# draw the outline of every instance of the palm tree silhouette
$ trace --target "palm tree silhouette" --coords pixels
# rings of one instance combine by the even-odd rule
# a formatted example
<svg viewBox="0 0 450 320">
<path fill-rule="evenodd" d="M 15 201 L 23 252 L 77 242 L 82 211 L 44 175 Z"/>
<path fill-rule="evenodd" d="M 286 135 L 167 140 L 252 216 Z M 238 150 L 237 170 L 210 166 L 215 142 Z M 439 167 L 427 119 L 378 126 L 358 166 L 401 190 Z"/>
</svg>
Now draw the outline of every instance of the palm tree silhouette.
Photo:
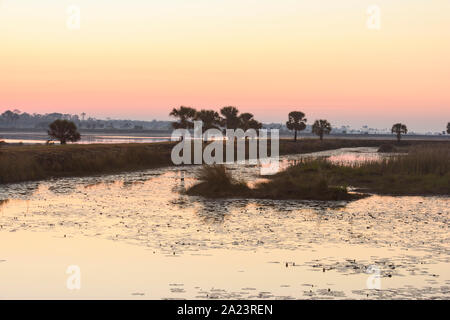
<svg viewBox="0 0 450 320">
<path fill-rule="evenodd" d="M 257 130 L 262 128 L 262 124 L 256 120 L 254 119 L 254 115 L 250 113 L 242 113 L 239 117 L 239 123 L 238 128 L 243 129 L 241 130 L 246 131 L 249 129 L 253 129 Z"/>
<path fill-rule="evenodd" d="M 171 111 L 169 115 L 173 117 L 177 118 L 180 120 L 177 122 L 173 122 L 171 126 L 175 129 L 191 129 L 194 127 L 193 120 L 195 118 L 196 114 L 196 110 L 194 108 L 182 106 L 177 109 L 175 108 Z"/>
<path fill-rule="evenodd" d="M 195 117 L 194 119 L 198 121 L 202 121 L 203 124 L 202 129 L 202 133 L 205 133 L 207 130 L 212 129 L 219 129 L 219 128 L 221 124 L 221 119 L 218 113 L 218 112 L 211 110 L 202 110 L 197 112 L 196 111 Z M 208 137 L 205 135 L 204 139 L 207 141 Z"/>
<path fill-rule="evenodd" d="M 400 142 L 402 133 L 403 134 L 405 134 L 407 133 L 407 129 L 406 125 L 405 125 L 401 123 L 397 123 L 392 126 L 391 133 L 396 134 L 397 138 L 397 141 Z"/>
<path fill-rule="evenodd" d="M 322 120 L 316 120 L 313 125 L 312 128 L 312 132 L 320 137 L 320 140 L 324 140 L 323 139 L 324 134 L 328 134 L 331 132 L 332 128 L 331 129 L 331 124 L 326 120 L 320 119 Z"/>
<path fill-rule="evenodd" d="M 239 115 L 238 117 L 239 110 L 235 107 L 231 106 L 228 106 L 224 107 L 220 110 L 220 114 L 224 117 L 221 120 L 221 126 L 222 126 L 226 129 L 231 129 L 235 130 L 238 128 L 239 124 Z"/>
<path fill-rule="evenodd" d="M 305 129 L 306 127 L 306 123 L 307 119 L 304 119 L 305 115 L 303 112 L 297 111 L 293 111 L 288 114 L 289 119 L 286 123 L 287 128 L 294 131 L 294 141 L 297 141 L 297 131 L 301 131 Z"/>
</svg>

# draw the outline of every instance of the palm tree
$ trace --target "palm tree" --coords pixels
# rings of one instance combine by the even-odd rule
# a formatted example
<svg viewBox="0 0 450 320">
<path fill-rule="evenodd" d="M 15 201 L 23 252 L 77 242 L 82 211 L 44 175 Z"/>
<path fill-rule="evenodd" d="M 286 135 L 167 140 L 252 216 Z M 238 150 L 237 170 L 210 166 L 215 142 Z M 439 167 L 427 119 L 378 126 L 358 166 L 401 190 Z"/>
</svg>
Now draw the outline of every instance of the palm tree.
<svg viewBox="0 0 450 320">
<path fill-rule="evenodd" d="M 219 128 L 221 124 L 221 119 L 217 111 L 211 110 L 202 110 L 198 112 L 196 112 L 195 117 L 194 119 L 198 121 L 202 121 L 203 124 L 202 129 L 202 133 L 210 129 L 219 129 Z M 207 138 L 206 134 L 204 138 L 206 142 L 208 137 Z"/>
<path fill-rule="evenodd" d="M 239 111 L 238 109 L 232 106 L 226 106 L 228 107 L 224 107 L 220 110 L 220 114 L 224 117 L 221 120 L 221 125 L 227 129 L 231 129 L 235 130 L 238 128 L 239 124 L 239 119 L 238 115 Z"/>
<path fill-rule="evenodd" d="M 447 134 L 450 134 L 450 122 L 448 122 L 447 125 Z"/>
<path fill-rule="evenodd" d="M 323 139 L 324 134 L 328 134 L 331 132 L 332 128 L 331 129 L 331 124 L 326 120 L 320 119 L 322 120 L 316 120 L 313 125 L 312 128 L 312 132 L 320 137 L 320 140 L 324 140 Z"/>
<path fill-rule="evenodd" d="M 391 133 L 398 135 L 397 136 L 397 141 L 400 142 L 401 138 L 401 134 L 405 134 L 407 133 L 407 129 L 406 125 L 399 123 L 397 123 L 392 126 Z"/>
<path fill-rule="evenodd" d="M 74 122 L 66 120 L 62 120 L 58 119 L 49 125 L 48 135 L 53 139 L 59 140 L 61 144 L 66 144 L 67 141 L 73 142 L 80 141 L 81 137 Z"/>
<path fill-rule="evenodd" d="M 290 130 L 294 130 L 294 141 L 297 141 L 297 131 L 301 131 L 305 129 L 306 127 L 306 123 L 307 119 L 305 119 L 305 114 L 302 112 L 298 111 L 294 111 L 289 113 L 288 118 L 289 116 L 289 119 L 286 123 L 287 128 Z"/>
<path fill-rule="evenodd" d="M 175 108 L 171 111 L 169 115 L 173 117 L 177 118 L 180 120 L 177 122 L 173 122 L 171 126 L 175 129 L 191 129 L 194 127 L 193 120 L 195 118 L 196 114 L 196 110 L 193 108 L 182 106 L 181 107 L 177 109 Z"/>
<path fill-rule="evenodd" d="M 249 113 L 242 113 L 239 117 L 239 121 L 238 128 L 240 128 L 244 131 L 246 131 L 251 128 L 252 128 L 252 125 L 255 126 L 255 122 L 253 114 Z"/>
</svg>

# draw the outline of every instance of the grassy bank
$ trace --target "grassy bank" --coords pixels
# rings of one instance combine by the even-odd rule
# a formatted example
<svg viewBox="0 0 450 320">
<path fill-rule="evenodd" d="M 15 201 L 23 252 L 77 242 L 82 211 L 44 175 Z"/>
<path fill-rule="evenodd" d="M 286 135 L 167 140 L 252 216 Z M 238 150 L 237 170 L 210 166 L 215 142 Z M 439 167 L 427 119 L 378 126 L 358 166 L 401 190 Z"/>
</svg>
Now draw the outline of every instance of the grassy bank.
<svg viewBox="0 0 450 320">
<path fill-rule="evenodd" d="M 42 145 L 0 145 L 0 183 L 18 182 L 32 180 L 38 180 L 56 177 L 78 176 L 132 171 L 172 165 L 170 154 L 175 143 L 168 142 L 160 143 L 136 144 L 101 144 L 79 145 L 54 145 L 50 146 Z M 296 142 L 282 139 L 280 143 L 280 155 L 307 153 L 349 147 L 377 147 L 383 144 L 392 143 L 392 140 L 332 139 L 327 139 L 321 142 L 317 139 L 303 139 Z M 425 144 L 433 145 L 437 142 L 411 141 L 406 141 L 401 144 L 405 148 L 419 144 Z"/>
<path fill-rule="evenodd" d="M 249 188 L 245 181 L 238 181 L 233 178 L 223 165 L 216 165 L 214 166 L 204 166 L 201 170 L 198 178 L 200 182 L 190 188 L 185 192 L 189 195 L 200 196 L 211 198 L 246 198 L 269 199 L 277 199 L 281 200 L 285 199 L 312 200 L 353 200 L 360 199 L 366 195 L 357 193 L 349 193 L 346 187 L 340 186 L 333 186 L 329 184 L 326 178 L 321 175 L 314 175 L 290 177 L 285 179 L 286 176 L 275 176 L 270 182 L 257 184 L 256 188 Z"/>
<path fill-rule="evenodd" d="M 151 144 L 118 144 L 110 145 L 106 144 L 76 145 L 59 145 L 47 146 L 43 145 L 23 146 L 4 146 L 0 148 L 0 183 L 5 183 L 44 179 L 52 177 L 78 176 L 138 170 L 171 165 L 170 155 L 173 144 L 169 143 L 153 143 Z"/>
<path fill-rule="evenodd" d="M 208 167 L 204 168 L 199 178 L 200 183 L 187 190 L 187 194 L 209 197 L 231 197 L 281 199 L 332 200 L 350 200 L 360 198 L 365 194 L 348 193 L 348 186 L 356 187 L 360 191 L 381 194 L 406 195 L 450 195 L 450 144 L 441 144 L 441 145 L 429 146 L 411 147 L 407 154 L 393 156 L 380 161 L 372 161 L 360 163 L 349 166 L 333 164 L 323 159 L 315 160 L 307 159 L 271 177 L 269 181 L 257 184 L 255 188 L 249 188 L 245 182 L 238 182 L 233 180 L 222 166 Z"/>
</svg>

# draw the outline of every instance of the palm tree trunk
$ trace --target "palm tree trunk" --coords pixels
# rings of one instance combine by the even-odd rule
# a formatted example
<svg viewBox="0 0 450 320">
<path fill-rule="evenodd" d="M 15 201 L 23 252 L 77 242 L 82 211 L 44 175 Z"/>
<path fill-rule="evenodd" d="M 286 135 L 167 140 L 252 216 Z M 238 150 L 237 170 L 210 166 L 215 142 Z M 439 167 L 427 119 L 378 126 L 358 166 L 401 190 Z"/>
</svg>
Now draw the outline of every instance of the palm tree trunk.
<svg viewBox="0 0 450 320">
<path fill-rule="evenodd" d="M 297 130 L 293 130 L 295 131 L 294 137 L 294 141 L 297 141 Z"/>
</svg>

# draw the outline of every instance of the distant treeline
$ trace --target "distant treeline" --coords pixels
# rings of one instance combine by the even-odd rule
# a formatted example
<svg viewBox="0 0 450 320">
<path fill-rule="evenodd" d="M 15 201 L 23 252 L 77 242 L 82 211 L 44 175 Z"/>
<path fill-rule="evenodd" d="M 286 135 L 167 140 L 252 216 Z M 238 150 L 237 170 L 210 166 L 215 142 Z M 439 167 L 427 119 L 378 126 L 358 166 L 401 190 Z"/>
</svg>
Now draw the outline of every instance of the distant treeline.
<svg viewBox="0 0 450 320">
<path fill-rule="evenodd" d="M 39 114 L 35 113 L 31 114 L 17 110 L 7 110 L 0 114 L 0 128 L 34 129 L 43 129 L 48 130 L 49 124 L 58 119 L 73 121 L 79 129 L 101 129 L 110 130 L 114 129 L 131 130 L 162 130 L 166 131 L 171 130 L 171 121 L 159 121 L 155 120 L 151 121 L 125 120 L 115 120 L 111 119 L 101 120 L 90 117 L 86 118 L 85 112 L 79 115 L 56 113 Z"/>
<path fill-rule="evenodd" d="M 91 117 L 87 117 L 85 113 L 78 114 L 51 113 L 43 114 L 22 112 L 19 110 L 16 109 L 12 110 L 7 110 L 0 114 L 0 129 L 30 129 L 47 130 L 50 124 L 54 121 L 59 119 L 64 120 L 68 120 L 74 122 L 79 129 L 106 130 L 122 130 L 126 131 L 135 130 L 147 130 L 170 131 L 173 129 L 171 121 L 163 121 L 155 120 L 149 121 L 114 119 L 98 119 Z M 285 125 L 278 123 L 263 124 L 263 128 L 269 128 L 278 129 L 282 132 L 289 133 Z M 305 132 L 311 132 L 311 128 L 307 128 Z"/>
</svg>

